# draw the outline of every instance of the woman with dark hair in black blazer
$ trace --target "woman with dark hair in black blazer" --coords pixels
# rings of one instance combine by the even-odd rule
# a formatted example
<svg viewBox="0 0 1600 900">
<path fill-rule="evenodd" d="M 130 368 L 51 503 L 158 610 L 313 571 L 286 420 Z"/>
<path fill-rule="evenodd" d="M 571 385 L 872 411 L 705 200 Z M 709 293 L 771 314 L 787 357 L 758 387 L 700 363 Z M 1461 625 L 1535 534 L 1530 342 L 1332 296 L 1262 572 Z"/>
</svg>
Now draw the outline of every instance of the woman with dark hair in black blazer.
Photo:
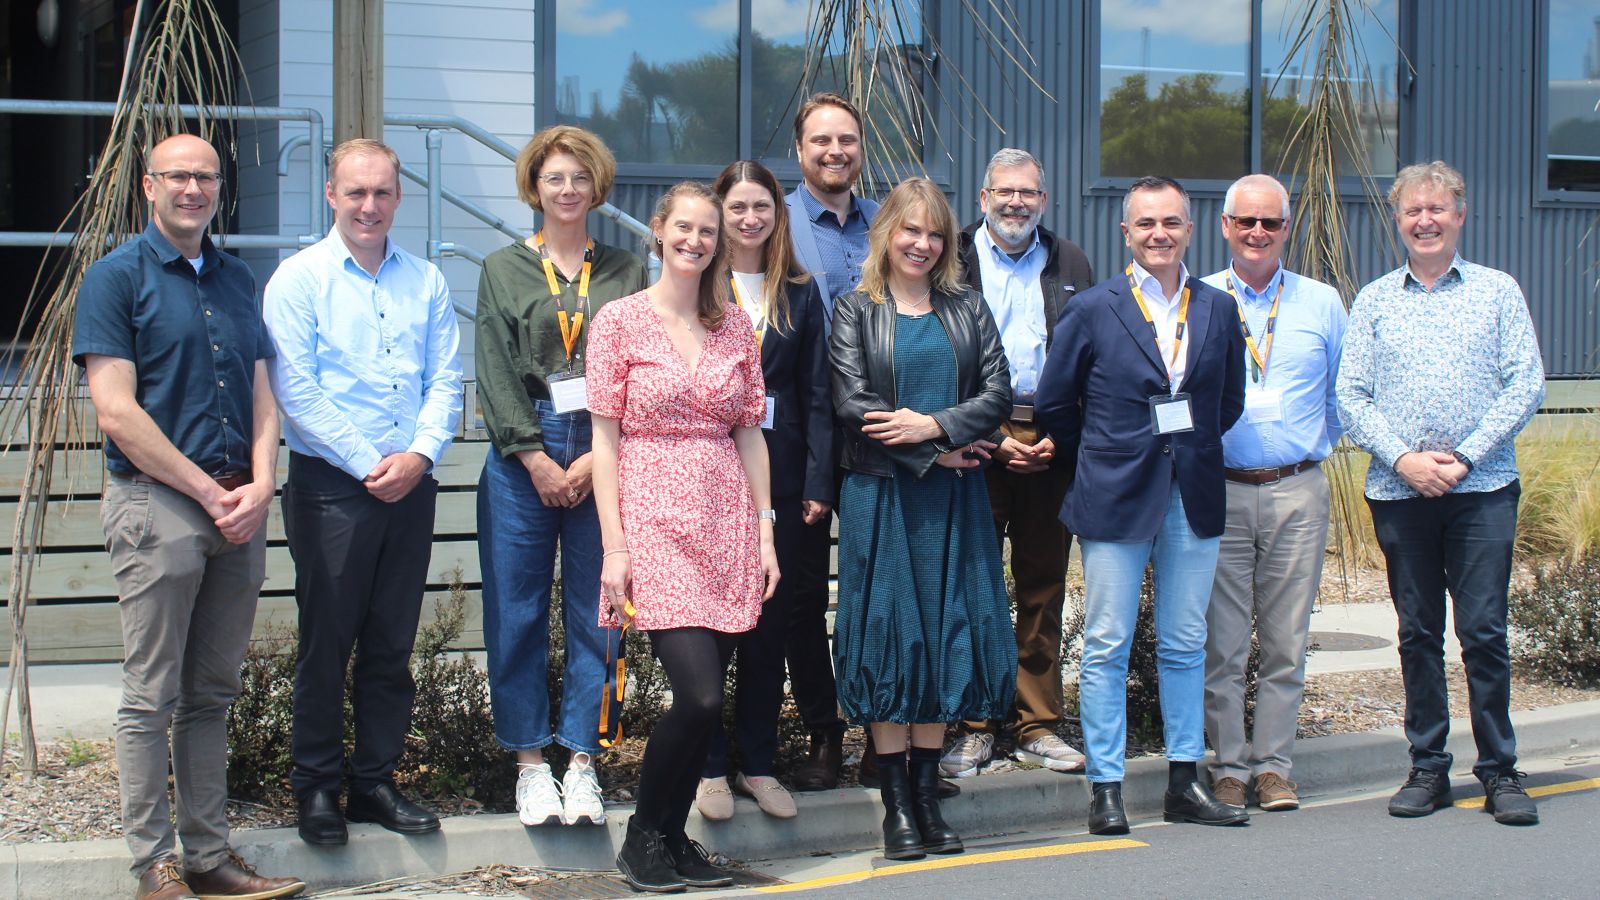
<svg viewBox="0 0 1600 900">
<path fill-rule="evenodd" d="M 764 428 L 769 453 L 773 504 L 776 514 L 775 542 L 780 572 L 799 572 L 798 557 L 829 552 L 828 514 L 833 500 L 832 416 L 822 305 L 817 287 L 795 261 L 783 195 L 776 177 L 759 162 L 747 160 L 730 164 L 714 182 L 714 190 L 721 198 L 731 266 L 731 292 L 755 324 L 769 408 Z M 783 697 L 785 645 L 791 603 L 798 581 L 784 578 L 763 608 L 756 628 L 742 635 L 737 651 L 735 735 L 742 753 L 742 769 L 729 785 L 726 738 L 718 727 L 697 794 L 697 807 L 706 819 L 723 820 L 733 815 L 733 790 L 753 797 L 765 813 L 782 818 L 795 816 L 795 801 L 773 775 L 778 720 Z"/>
</svg>

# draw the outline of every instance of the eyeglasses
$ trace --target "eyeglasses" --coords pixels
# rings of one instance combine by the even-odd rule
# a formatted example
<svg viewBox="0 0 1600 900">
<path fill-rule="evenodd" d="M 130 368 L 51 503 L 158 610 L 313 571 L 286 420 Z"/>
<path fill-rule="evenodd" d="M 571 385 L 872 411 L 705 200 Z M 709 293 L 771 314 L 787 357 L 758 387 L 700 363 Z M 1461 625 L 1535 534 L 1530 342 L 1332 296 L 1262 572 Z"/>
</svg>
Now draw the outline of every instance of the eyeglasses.
<svg viewBox="0 0 1600 900">
<path fill-rule="evenodd" d="M 1279 231 L 1284 226 L 1286 219 L 1280 217 L 1262 218 L 1251 216 L 1230 216 L 1229 219 L 1245 230 L 1252 230 L 1259 224 L 1265 231 L 1270 233 Z"/>
<path fill-rule="evenodd" d="M 186 189 L 192 180 L 204 191 L 212 191 L 218 189 L 223 182 L 223 175 L 219 172 L 208 172 L 177 170 L 151 171 L 150 176 L 160 178 L 171 187 L 178 189 Z"/>
<path fill-rule="evenodd" d="M 1035 189 L 1020 189 L 1001 187 L 989 187 L 985 189 L 996 198 L 1002 201 L 1009 201 L 1015 196 L 1030 202 L 1038 200 L 1045 192 Z"/>
<path fill-rule="evenodd" d="M 577 191 L 585 191 L 593 187 L 595 181 L 591 173 L 580 171 L 569 174 L 563 173 L 549 173 L 539 177 L 540 183 L 553 190 L 559 190 L 564 188 L 570 183 L 573 189 Z"/>
</svg>

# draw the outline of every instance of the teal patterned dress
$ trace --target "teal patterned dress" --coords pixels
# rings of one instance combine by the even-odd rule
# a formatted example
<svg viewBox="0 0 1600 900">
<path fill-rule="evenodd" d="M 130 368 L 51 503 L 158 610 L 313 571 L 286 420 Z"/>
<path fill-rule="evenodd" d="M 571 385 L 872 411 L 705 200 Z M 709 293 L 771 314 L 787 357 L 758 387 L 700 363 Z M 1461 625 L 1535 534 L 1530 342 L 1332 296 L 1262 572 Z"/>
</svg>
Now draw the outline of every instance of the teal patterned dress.
<svg viewBox="0 0 1600 900">
<path fill-rule="evenodd" d="M 984 478 L 979 470 L 955 470 L 935 465 L 923 478 L 897 467 L 891 479 L 853 472 L 846 474 L 840 497 L 839 590 L 835 629 L 835 665 L 839 701 L 850 722 L 930 723 L 1004 718 L 1011 709 L 1017 663 L 1015 638 Z M 956 359 L 944 329 L 936 315 L 895 316 L 894 367 L 898 406 L 931 413 L 957 404 Z"/>
</svg>

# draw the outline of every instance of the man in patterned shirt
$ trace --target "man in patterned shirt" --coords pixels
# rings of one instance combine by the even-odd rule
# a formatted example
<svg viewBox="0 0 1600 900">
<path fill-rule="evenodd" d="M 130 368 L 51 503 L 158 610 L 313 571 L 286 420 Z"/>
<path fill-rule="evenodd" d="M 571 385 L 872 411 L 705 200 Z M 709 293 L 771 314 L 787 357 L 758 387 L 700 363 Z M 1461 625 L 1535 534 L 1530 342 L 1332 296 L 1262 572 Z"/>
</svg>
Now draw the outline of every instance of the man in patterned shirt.
<svg viewBox="0 0 1600 900">
<path fill-rule="evenodd" d="M 1400 656 L 1407 699 L 1405 730 L 1411 746 L 1412 768 L 1406 783 L 1389 802 L 1391 816 L 1420 817 L 1450 803 L 1450 754 L 1445 750 L 1449 719 L 1443 650 L 1447 588 L 1468 678 L 1471 720 L 1478 753 L 1473 772 L 1485 784 L 1485 810 L 1504 824 L 1536 824 L 1538 811 L 1521 784 L 1509 711 L 1510 672 L 1507 642 L 1507 602 L 1519 493 L 1514 440 L 1541 403 L 1545 389 L 1541 359 L 1525 299 L 1511 275 L 1464 261 L 1456 249 L 1467 209 L 1463 176 L 1438 161 L 1402 169 L 1387 196 L 1408 257 L 1407 264 L 1364 287 L 1353 305 L 1336 389 L 1342 422 L 1352 440 L 1372 455 L 1365 489 L 1399 621 Z"/>
</svg>

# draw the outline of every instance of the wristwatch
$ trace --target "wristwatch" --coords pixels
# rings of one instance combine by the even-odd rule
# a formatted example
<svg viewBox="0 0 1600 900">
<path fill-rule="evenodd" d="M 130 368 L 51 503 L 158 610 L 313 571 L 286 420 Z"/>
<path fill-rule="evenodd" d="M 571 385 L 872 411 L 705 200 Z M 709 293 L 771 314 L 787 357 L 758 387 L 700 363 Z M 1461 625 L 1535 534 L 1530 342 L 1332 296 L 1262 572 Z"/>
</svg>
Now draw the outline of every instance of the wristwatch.
<svg viewBox="0 0 1600 900">
<path fill-rule="evenodd" d="M 776 510 L 770 508 L 758 511 L 758 520 L 764 520 L 773 522 L 775 525 L 776 519 Z"/>
<path fill-rule="evenodd" d="M 1474 463 L 1470 458 L 1457 451 L 1452 451 L 1451 454 L 1455 460 L 1465 466 L 1470 473 L 1474 468 Z"/>
</svg>

